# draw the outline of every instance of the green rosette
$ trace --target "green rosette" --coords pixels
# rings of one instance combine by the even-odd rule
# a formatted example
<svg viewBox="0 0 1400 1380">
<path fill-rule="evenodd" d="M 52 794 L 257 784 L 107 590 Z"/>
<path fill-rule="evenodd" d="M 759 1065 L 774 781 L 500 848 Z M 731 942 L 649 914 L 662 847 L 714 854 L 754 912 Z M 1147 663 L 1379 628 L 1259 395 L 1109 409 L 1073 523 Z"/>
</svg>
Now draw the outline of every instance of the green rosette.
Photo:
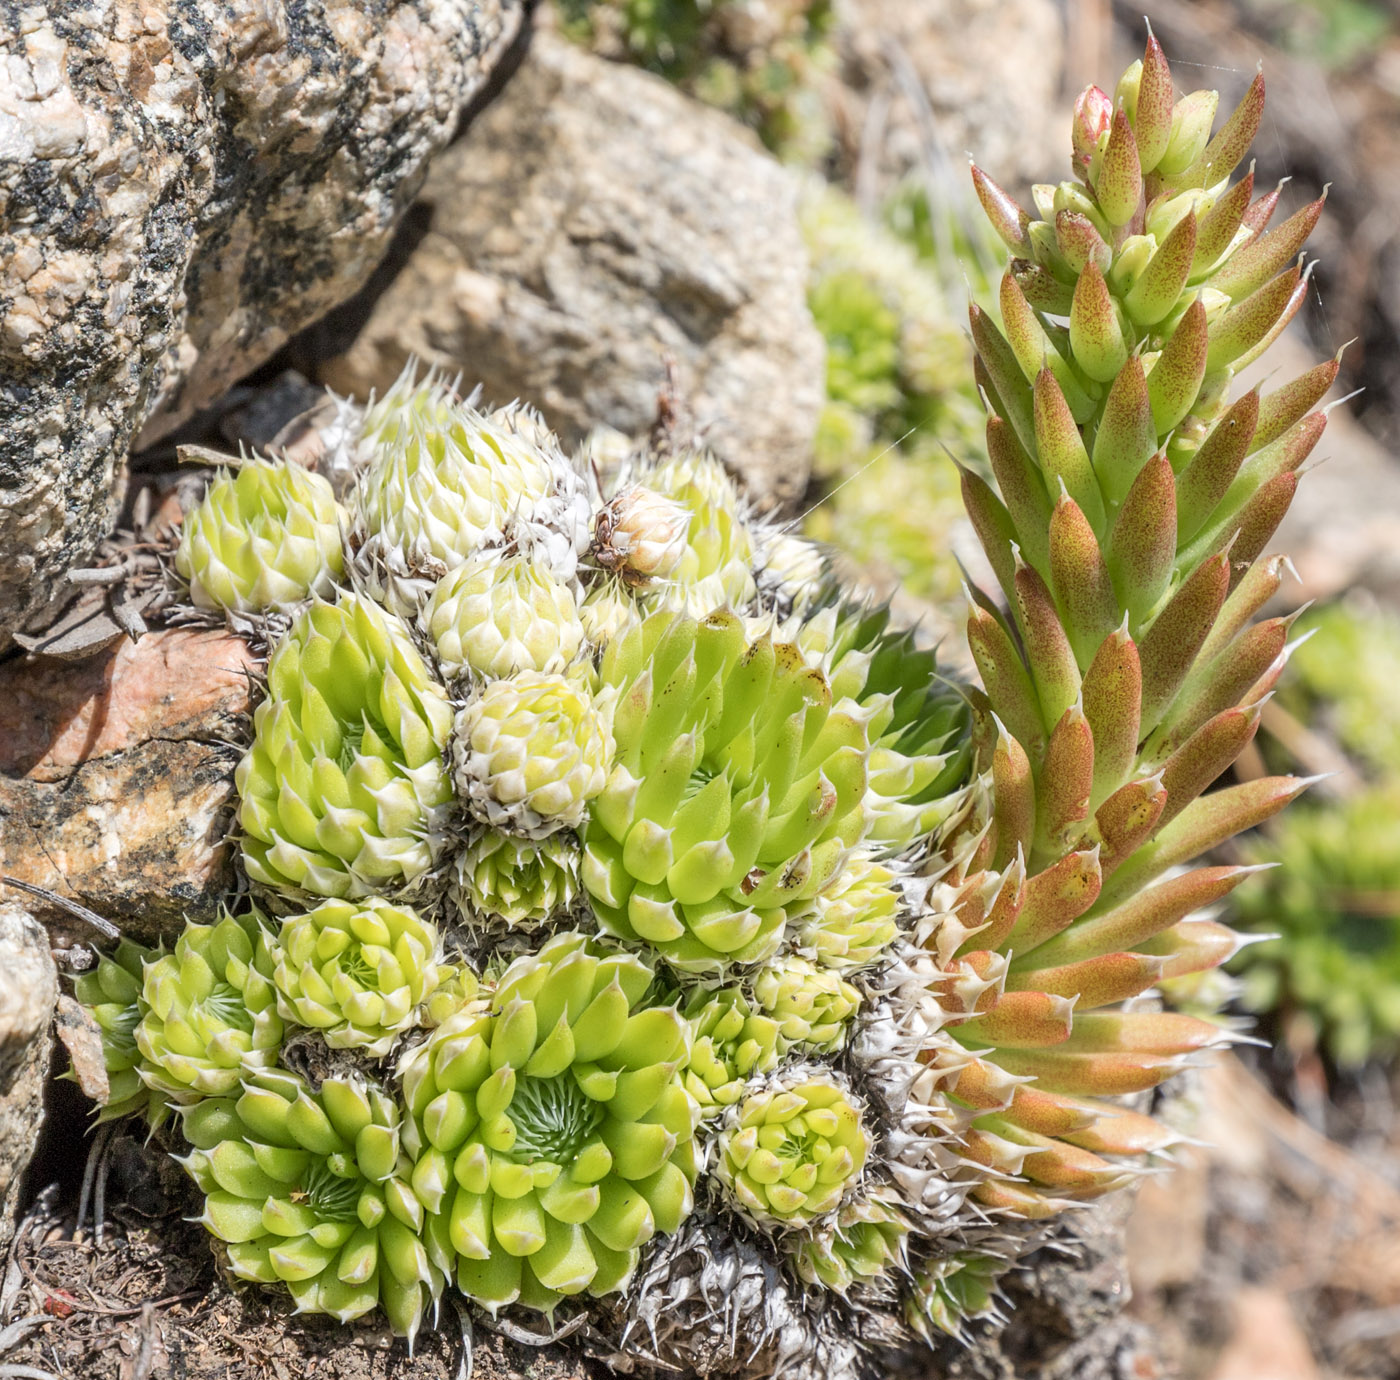
<svg viewBox="0 0 1400 1380">
<path fill-rule="evenodd" d="M 174 564 L 179 575 L 188 583 L 191 602 L 197 607 L 245 614 L 291 610 L 311 595 L 326 595 L 343 572 L 342 531 L 345 517 L 327 480 L 298 464 L 282 461 L 248 460 L 235 472 L 219 472 L 202 501 L 185 517 Z"/>
<path fill-rule="evenodd" d="M 133 1034 L 141 1058 L 136 1070 L 150 1088 L 171 1101 L 182 1104 L 231 1093 L 247 1071 L 275 1063 L 283 1036 L 283 1021 L 278 1014 L 268 939 L 256 916 L 232 916 L 224 913 L 212 925 L 188 924 L 171 952 L 145 965 L 140 1003 L 142 1014 Z"/>
<path fill-rule="evenodd" d="M 441 846 L 440 829 L 453 795 L 443 756 L 453 719 L 445 696 L 398 620 L 361 596 L 344 593 L 336 604 L 318 603 L 302 613 L 269 658 L 267 694 L 255 713 L 253 744 L 236 769 L 243 861 L 250 877 L 270 887 L 352 899 L 418 882 L 433 866 Z"/>
<path fill-rule="evenodd" d="M 860 720 L 833 707 L 827 680 L 794 647 L 765 636 L 747 645 L 743 620 L 724 610 L 700 620 L 662 610 L 608 645 L 600 678 L 619 693 L 615 722 L 616 764 L 593 806 L 584 833 L 583 879 L 601 926 L 621 939 L 650 945 L 675 966 L 699 972 L 724 972 L 731 963 L 763 961 L 778 949 L 791 911 L 800 910 L 834 878 L 865 827 L 867 738 Z"/>
<path fill-rule="evenodd" d="M 180 1162 L 207 1197 L 199 1222 L 222 1243 L 229 1270 L 239 1279 L 287 1288 L 300 1312 L 327 1314 L 347 1323 L 381 1306 L 396 1334 L 414 1338 L 427 1308 L 440 1294 L 445 1278 L 432 1262 L 424 1237 L 428 1223 L 408 1181 L 411 1165 L 400 1146 L 399 1113 L 392 1099 L 374 1086 L 354 1078 L 327 1078 L 316 1092 L 300 1076 L 280 1070 L 262 1070 L 250 1076 L 236 1097 L 208 1101 L 185 1112 L 182 1129 L 195 1150 Z"/>
<path fill-rule="evenodd" d="M 411 910 L 372 896 L 361 902 L 330 900 L 307 914 L 286 918 L 272 949 L 279 1012 L 285 1020 L 317 1030 L 333 1049 L 361 1048 L 369 1056 L 383 1057 L 401 1033 L 417 1023 L 420 1005 L 438 985 L 440 944 L 436 927 Z"/>
<path fill-rule="evenodd" d="M 753 1224 L 768 1231 L 805 1227 L 835 1212 L 857 1187 L 874 1142 L 862 1119 L 862 1104 L 824 1068 L 798 1069 L 749 1094 L 730 1111 L 717 1143 L 714 1171 L 736 1209 Z"/>
<path fill-rule="evenodd" d="M 658 1233 L 673 1233 L 693 1208 L 695 1106 L 680 1075 L 691 1045 L 689 1025 L 674 1007 L 648 1004 L 654 973 L 639 958 L 610 950 L 577 934 L 564 934 L 510 964 L 489 1003 L 471 1004 L 446 1020 L 402 1065 L 403 1094 L 411 1116 L 404 1138 L 416 1160 L 411 1185 L 431 1215 L 431 1238 L 449 1243 L 441 1260 L 466 1296 L 492 1312 L 515 1303 L 550 1313 L 566 1295 L 604 1295 L 624 1289 L 638 1264 L 640 1248 Z"/>
</svg>

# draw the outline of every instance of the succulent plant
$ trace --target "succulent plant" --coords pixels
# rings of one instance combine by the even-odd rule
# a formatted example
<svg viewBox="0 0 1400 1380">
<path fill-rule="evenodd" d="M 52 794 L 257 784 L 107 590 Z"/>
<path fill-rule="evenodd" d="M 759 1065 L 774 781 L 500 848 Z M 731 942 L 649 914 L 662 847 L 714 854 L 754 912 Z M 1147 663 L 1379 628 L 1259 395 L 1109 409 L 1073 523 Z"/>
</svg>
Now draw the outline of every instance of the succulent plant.
<svg viewBox="0 0 1400 1380">
<path fill-rule="evenodd" d="M 582 876 L 602 928 L 624 940 L 647 943 L 675 965 L 706 972 L 770 957 L 781 941 L 790 907 L 807 902 L 829 882 L 864 829 L 866 742 L 858 720 L 832 710 L 829 687 L 792 646 L 764 637 L 746 647 L 742 620 L 722 611 L 701 620 L 661 610 L 608 646 L 600 677 L 618 691 L 616 762 L 585 828 Z"/>
<path fill-rule="evenodd" d="M 355 590 L 271 623 L 267 689 L 238 778 L 243 867 L 284 920 L 278 940 L 253 916 L 188 927 L 170 956 L 117 954 L 86 981 L 113 1068 L 114 1109 L 142 1106 L 130 1076 L 180 1105 L 208 1225 L 243 1278 L 287 1284 L 299 1306 L 353 1318 L 377 1304 L 409 1335 L 449 1282 L 481 1307 L 586 1310 L 624 1353 L 703 1374 L 780 1362 L 857 1373 L 861 1348 L 996 1317 L 996 1278 L 1044 1235 L 1038 1220 L 1119 1187 L 1174 1136 L 1124 1103 L 1231 1038 L 1227 1027 L 1139 1001 L 1150 989 L 1213 969 L 1240 946 L 1234 931 L 1199 914 L 1252 871 L 1189 861 L 1274 813 L 1307 783 L 1254 779 L 1206 793 L 1249 742 L 1288 654 L 1289 619 L 1251 620 L 1279 586 L 1282 560 L 1260 557 L 1318 434 L 1335 361 L 1271 392 L 1229 400 L 1232 378 L 1294 311 L 1306 280 L 1290 264 L 1319 207 L 1266 232 L 1273 201 L 1227 185 L 1259 118 L 1259 86 L 1212 140 L 1210 97 L 1174 99 L 1155 40 L 1112 101 L 1092 88 L 1075 108 L 1075 181 L 1038 191 L 1035 222 L 976 170 L 977 194 L 1016 258 L 1000 289 L 1002 327 L 972 308 L 993 485 L 969 469 L 961 482 L 998 591 L 973 591 L 968 632 L 982 687 L 947 684 L 926 639 L 848 588 L 817 547 L 755 517 L 721 465 L 667 429 L 630 460 L 602 511 L 537 415 L 520 405 L 485 415 L 408 376 L 346 433 L 344 468 L 360 466 L 343 556 Z M 342 1073 L 382 1058 L 410 1022 L 422 1023 L 383 1089 Z"/>
<path fill-rule="evenodd" d="M 966 1322 L 998 1319 L 998 1280 L 1005 1271 L 1005 1262 L 997 1257 L 973 1251 L 960 1251 L 927 1261 L 915 1269 L 913 1287 L 906 1299 L 904 1317 L 911 1330 L 931 1344 L 938 1333 L 964 1340 Z"/>
<path fill-rule="evenodd" d="M 861 1005 L 861 994 L 835 972 L 817 966 L 800 957 L 791 955 L 761 967 L 753 978 L 753 990 L 758 1008 L 778 1023 L 783 1050 L 797 1047 L 810 1052 L 834 1052 L 844 1047 L 850 1025 Z"/>
<path fill-rule="evenodd" d="M 436 562 L 443 570 L 454 568 L 475 551 L 501 540 L 514 513 L 544 500 L 552 484 L 548 465 L 528 442 L 459 401 L 443 383 L 431 375 L 419 384 L 405 377 L 366 415 L 363 432 L 375 455 L 355 496 L 355 508 L 369 534 L 406 553 L 412 566 Z"/>
<path fill-rule="evenodd" d="M 145 964 L 140 1001 L 141 1016 L 133 1034 L 140 1056 L 138 1072 L 150 1088 L 176 1104 L 226 1094 L 238 1087 L 245 1072 L 275 1063 L 284 1030 L 277 1006 L 267 935 L 256 916 L 232 916 L 225 912 L 212 924 L 187 924 L 171 953 L 154 957 Z"/>
<path fill-rule="evenodd" d="M 469 1006 L 440 1025 L 401 1067 L 404 1094 L 412 1119 L 404 1138 L 415 1160 L 412 1187 L 429 1212 L 438 1216 L 452 1255 L 442 1268 L 453 1269 L 461 1292 L 492 1311 L 514 1302 L 550 1312 L 565 1295 L 622 1290 L 638 1263 L 639 1249 L 658 1232 L 673 1232 L 692 1209 L 693 1133 L 697 1110 L 679 1077 L 689 1046 L 689 1026 L 673 1007 L 646 1004 L 654 973 L 642 961 L 567 932 L 515 961 L 502 976 L 489 1007 Z"/>
<path fill-rule="evenodd" d="M 1304 611 L 1294 626 L 1300 639 L 1276 698 L 1304 724 L 1330 732 L 1367 771 L 1379 777 L 1400 776 L 1400 712 L 1395 701 L 1395 685 L 1400 682 L 1400 617 L 1383 607 L 1358 597 Z"/>
<path fill-rule="evenodd" d="M 363 1050 L 368 1056 L 383 1057 L 401 1033 L 418 1022 L 418 1008 L 439 983 L 440 943 L 435 926 L 408 907 L 396 906 L 374 896 L 361 901 L 329 900 L 308 913 L 283 919 L 279 938 L 271 945 L 278 1009 L 283 1019 L 319 1031 L 330 1048 Z"/>
<path fill-rule="evenodd" d="M 739 1100 L 749 1080 L 773 1070 L 783 1053 L 781 1032 L 777 1021 L 750 1001 L 738 987 L 731 987 L 713 991 L 701 988 L 692 997 L 684 1012 L 692 1027 L 693 1039 L 684 1075 L 685 1086 L 705 1117 L 715 1116 Z"/>
<path fill-rule="evenodd" d="M 675 504 L 687 515 L 684 548 L 668 576 L 638 591 L 648 606 L 680 609 L 699 617 L 723 607 L 737 608 L 749 604 L 757 590 L 753 571 L 754 542 L 738 487 L 717 458 L 705 451 L 687 451 L 654 459 L 626 478 L 623 494 L 638 486 Z"/>
<path fill-rule="evenodd" d="M 803 1227 L 835 1212 L 858 1185 L 872 1146 L 872 1135 L 863 1123 L 861 1103 L 824 1070 L 810 1069 L 787 1074 L 748 1094 L 729 1113 L 717 1141 L 714 1171 L 740 1212 L 758 1227 L 769 1230 Z"/>
<path fill-rule="evenodd" d="M 221 472 L 214 478 L 201 502 L 185 518 L 175 559 L 176 572 L 188 583 L 191 602 L 197 607 L 243 614 L 291 610 L 310 596 L 327 594 L 343 571 L 341 537 L 344 515 L 327 480 L 293 462 L 246 460 L 235 473 Z"/>
<path fill-rule="evenodd" d="M 892 871 L 867 855 L 855 854 L 829 886 L 814 899 L 811 910 L 802 918 L 796 941 L 800 950 L 824 968 L 844 972 L 855 971 L 876 964 L 898 937 L 901 902 Z"/>
<path fill-rule="evenodd" d="M 111 955 L 100 955 L 95 967 L 74 979 L 74 997 L 89 1010 L 99 1029 L 109 1094 L 98 1115 L 99 1123 L 135 1114 L 144 1114 L 154 1127 L 162 1123 L 168 1114 L 166 1098 L 140 1078 L 141 1055 L 135 1032 L 144 1013 L 143 998 L 144 965 L 156 955 L 130 940 L 121 940 Z"/>
<path fill-rule="evenodd" d="M 912 1224 L 898 1204 L 898 1194 L 878 1189 L 847 1202 L 828 1220 L 814 1225 L 806 1231 L 786 1234 L 780 1241 L 798 1275 L 808 1284 L 844 1295 L 855 1287 L 890 1281 L 893 1276 L 907 1272 L 906 1256 Z"/>
<path fill-rule="evenodd" d="M 957 790 L 965 780 L 968 758 L 968 708 L 962 692 L 939 679 L 935 652 L 920 645 L 915 630 L 892 628 L 889 607 L 829 604 L 793 628 L 794 640 L 811 662 L 825 671 L 836 706 L 864 722 L 871 745 L 865 806 L 870 822 L 868 843 L 890 853 L 903 850 L 929 834 L 954 813 L 960 802 Z"/>
<path fill-rule="evenodd" d="M 586 545 L 588 509 L 582 481 L 540 424 L 519 410 L 485 416 L 464 403 L 434 374 L 417 383 L 410 368 L 385 397 L 366 412 L 360 441 L 372 457 L 357 481 L 351 504 L 360 543 L 353 569 L 367 593 L 404 615 L 412 615 L 435 581 L 477 552 L 512 540 L 539 547 L 560 578 L 572 578 L 577 553 Z"/>
<path fill-rule="evenodd" d="M 530 672 L 505 680 L 491 681 L 480 689 L 457 716 L 454 744 L 458 786 L 472 815 L 485 825 L 540 839 L 560 829 L 582 825 L 590 801 L 604 789 L 613 754 L 612 712 L 614 695 L 606 687 L 595 695 L 581 678 Z"/>
<path fill-rule="evenodd" d="M 223 1243 L 229 1268 L 238 1279 L 286 1286 L 300 1312 L 328 1314 L 345 1323 L 381 1306 L 397 1333 L 412 1338 L 444 1282 L 424 1243 L 425 1213 L 407 1180 L 409 1164 L 400 1147 L 398 1111 L 385 1092 L 358 1079 L 327 1078 L 316 1092 L 299 1076 L 278 1069 L 252 1073 L 237 1097 L 204 1101 L 184 1113 L 182 1130 L 195 1149 L 181 1162 L 207 1198 L 199 1221 Z"/>
<path fill-rule="evenodd" d="M 434 864 L 439 847 L 437 833 L 453 793 L 443 758 L 452 720 L 445 694 L 396 618 L 359 595 L 343 594 L 336 604 L 318 603 L 300 614 L 269 660 L 267 696 L 255 711 L 253 744 L 236 771 L 244 864 L 251 878 L 269 886 L 340 898 L 362 897 L 380 889 L 416 883 Z"/>
<path fill-rule="evenodd" d="M 1248 623 L 1280 584 L 1281 558 L 1257 559 L 1286 509 L 1326 417 L 1312 409 L 1337 373 L 1334 361 L 1267 393 L 1228 399 L 1231 378 L 1265 349 L 1301 304 L 1308 280 L 1293 261 L 1322 208 L 1318 201 L 1266 233 L 1276 193 L 1252 202 L 1252 175 L 1228 185 L 1261 119 L 1262 77 L 1213 139 L 1214 95 L 1200 92 L 1176 103 L 1161 46 L 1149 37 L 1145 57 L 1125 74 L 1115 101 L 1091 87 L 1075 106 L 1073 181 L 1036 189 L 1035 221 L 975 167 L 974 184 L 990 220 L 1016 257 L 1001 284 L 1002 329 L 976 305 L 970 310 L 979 381 L 989 402 L 988 449 L 999 492 L 967 471 L 964 498 L 1008 607 L 979 592 L 967 629 L 986 695 L 977 700 L 986 797 L 964 859 L 931 890 L 930 907 L 945 917 L 921 925 L 943 1028 L 924 1053 L 933 1086 L 973 1113 L 961 1150 L 991 1173 L 976 1191 L 983 1203 L 1035 1218 L 1120 1185 L 1137 1157 L 1170 1141 L 1169 1131 L 1107 1099 L 1152 1087 L 1228 1036 L 1209 1021 L 1121 1006 L 1166 977 L 1213 967 L 1236 950 L 1237 938 L 1217 922 L 1187 917 L 1231 891 L 1249 871 L 1236 865 L 1178 870 L 1191 858 L 1275 813 L 1307 784 L 1291 778 L 1261 778 L 1202 795 L 1247 744 L 1287 656 L 1288 618 Z"/>
<path fill-rule="evenodd" d="M 420 621 L 433 642 L 443 673 L 453 677 L 474 673 L 482 677 L 505 678 L 524 671 L 559 674 L 578 656 L 585 640 L 575 591 L 556 577 L 541 557 L 488 551 L 471 556 L 437 583 L 422 613 Z"/>
<path fill-rule="evenodd" d="M 536 841 L 488 831 L 462 851 L 457 860 L 456 898 L 463 910 L 479 920 L 498 921 L 513 927 L 535 927 L 570 909 L 579 891 L 579 847 L 576 837 L 567 830 Z"/>
<path fill-rule="evenodd" d="M 1267 836 L 1252 841 L 1245 852 L 1251 863 L 1277 865 L 1249 881 L 1234 897 L 1234 908 L 1243 926 L 1272 937 L 1244 948 L 1238 959 L 1245 1005 L 1256 1011 L 1278 1011 L 1284 1019 L 1302 1023 L 1306 1033 L 1343 1067 L 1354 1067 L 1400 1047 L 1400 785 L 1392 781 L 1337 804 L 1295 810 L 1277 821 Z"/>
</svg>

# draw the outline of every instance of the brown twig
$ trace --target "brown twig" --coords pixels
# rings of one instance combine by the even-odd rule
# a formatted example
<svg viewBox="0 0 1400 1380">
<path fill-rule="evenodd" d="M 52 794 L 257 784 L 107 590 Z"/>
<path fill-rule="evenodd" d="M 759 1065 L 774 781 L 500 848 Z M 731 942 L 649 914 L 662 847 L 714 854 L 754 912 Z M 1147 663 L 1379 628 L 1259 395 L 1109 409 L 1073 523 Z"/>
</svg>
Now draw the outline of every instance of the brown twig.
<svg viewBox="0 0 1400 1380">
<path fill-rule="evenodd" d="M 0 883 L 39 897 L 91 925 L 109 939 L 118 940 L 122 938 L 121 931 L 112 923 L 84 906 L 60 896 L 52 891 L 6 875 L 0 875 Z"/>
</svg>

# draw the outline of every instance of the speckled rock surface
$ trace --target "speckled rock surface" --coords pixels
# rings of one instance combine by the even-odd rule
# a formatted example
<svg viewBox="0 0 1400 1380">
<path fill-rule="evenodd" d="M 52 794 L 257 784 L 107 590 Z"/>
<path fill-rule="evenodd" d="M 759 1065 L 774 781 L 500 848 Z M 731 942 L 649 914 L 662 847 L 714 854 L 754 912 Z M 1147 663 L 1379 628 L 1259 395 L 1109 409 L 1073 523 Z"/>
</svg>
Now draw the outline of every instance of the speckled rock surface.
<svg viewBox="0 0 1400 1380">
<path fill-rule="evenodd" d="M 400 212 L 416 193 L 428 155 L 442 146 L 519 23 L 519 0 L 79 0 L 47 5 L 0 0 L 0 637 L 43 609 L 62 573 L 84 559 L 109 524 L 126 446 L 143 422 L 147 439 L 169 429 L 270 355 L 293 332 L 356 290 L 378 260 Z"/>
<path fill-rule="evenodd" d="M 753 492 L 783 498 L 801 491 L 823 391 L 823 345 L 805 306 L 806 256 L 795 218 L 795 189 L 787 174 L 734 123 L 693 103 L 651 75 L 608 63 L 541 31 L 522 65 L 461 141 L 435 161 L 424 191 L 427 229 L 345 352 L 321 366 L 323 381 L 359 396 L 391 384 L 411 354 L 458 372 L 497 402 L 525 396 L 572 442 L 598 422 L 632 435 L 646 431 L 654 417 L 668 355 L 676 363 L 680 395 L 715 450 L 748 480 Z"/>
<path fill-rule="evenodd" d="M 53 1046 L 52 1016 L 57 994 L 57 974 L 43 926 L 22 905 L 0 902 L 0 1250 L 8 1243 L 14 1228 L 22 1177 L 32 1155 L 43 1112 L 43 1090 Z"/>
<path fill-rule="evenodd" d="M 232 773 L 240 753 L 235 744 L 249 706 L 251 654 L 240 640 L 213 632 L 163 631 L 113 648 L 80 662 L 10 662 L 0 670 L 0 871 L 85 904 L 146 943 L 178 932 L 185 916 L 207 919 L 234 878 L 227 837 L 234 800 Z M 36 900 L 30 902 L 59 939 L 95 937 L 61 911 Z"/>
</svg>

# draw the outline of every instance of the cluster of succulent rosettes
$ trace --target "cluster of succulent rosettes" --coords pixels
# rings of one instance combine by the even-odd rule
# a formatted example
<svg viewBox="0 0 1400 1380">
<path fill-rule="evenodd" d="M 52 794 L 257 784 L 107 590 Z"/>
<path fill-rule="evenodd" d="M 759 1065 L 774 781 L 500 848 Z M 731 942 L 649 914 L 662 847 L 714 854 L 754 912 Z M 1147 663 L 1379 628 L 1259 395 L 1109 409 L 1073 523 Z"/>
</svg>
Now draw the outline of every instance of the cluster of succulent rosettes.
<svg viewBox="0 0 1400 1380">
<path fill-rule="evenodd" d="M 326 595 L 343 573 L 342 533 L 347 519 L 326 479 L 295 463 L 252 459 L 243 462 L 236 472 L 220 472 L 211 482 L 202 501 L 185 517 L 175 560 L 176 571 L 188 585 L 190 601 L 198 608 L 242 614 L 291 610 L 312 595 Z"/>
<path fill-rule="evenodd" d="M 454 678 L 471 675 L 501 679 L 525 671 L 560 673 L 579 656 L 585 640 L 574 587 L 558 579 L 546 561 L 536 554 L 506 555 L 497 550 L 477 553 L 450 572 L 434 588 L 420 616 L 420 623 L 431 639 L 444 675 Z"/>
<path fill-rule="evenodd" d="M 583 880 L 601 927 L 621 939 L 648 944 L 676 966 L 697 972 L 722 971 L 729 963 L 762 961 L 779 948 L 790 910 L 804 906 L 830 882 L 865 829 L 866 739 L 860 720 L 832 707 L 829 687 L 795 647 L 764 636 L 749 644 L 742 619 L 726 610 L 698 619 L 660 610 L 610 644 L 602 658 L 601 680 L 617 692 L 615 765 L 594 802 L 584 831 Z"/>
<path fill-rule="evenodd" d="M 400 1033 L 426 1018 L 424 1005 L 447 978 L 457 1005 L 475 993 L 474 981 L 466 971 L 441 963 L 436 929 L 411 911 L 374 898 L 362 903 L 330 901 L 308 914 L 286 918 L 279 931 L 257 911 L 235 916 L 223 911 L 212 924 L 187 923 L 169 954 L 126 941 L 75 982 L 75 996 L 91 1010 L 101 1033 L 109 1084 L 102 1120 L 140 1112 L 155 1127 L 166 1119 L 171 1104 L 182 1107 L 235 1093 L 249 1073 L 275 1067 L 291 1026 L 316 1030 L 330 1047 L 359 1049 L 372 1058 L 384 1055 Z M 464 996 L 463 979 L 473 984 Z"/>
<path fill-rule="evenodd" d="M 372 896 L 362 901 L 330 900 L 308 913 L 284 919 L 275 945 L 272 978 L 277 990 L 277 1006 L 284 1019 L 319 1031 L 331 1048 L 360 1049 L 374 1058 L 386 1055 L 399 1035 L 418 1022 L 420 1006 L 438 986 L 442 970 L 440 940 L 435 926 L 411 909 Z"/>
<path fill-rule="evenodd" d="M 696 987 L 683 1011 L 692 1028 L 692 1044 L 684 1074 L 686 1086 L 707 1118 L 735 1104 L 750 1086 L 791 1055 L 812 1058 L 836 1053 L 844 1047 L 863 1000 L 861 993 L 834 971 L 814 965 L 796 954 L 789 954 L 757 968 L 742 986 Z"/>
<path fill-rule="evenodd" d="M 463 915 L 474 921 L 517 928 L 535 928 L 569 911 L 580 891 L 580 851 L 577 837 L 567 830 L 537 840 L 486 830 L 464 848 L 457 857 L 453 896 Z"/>
<path fill-rule="evenodd" d="M 999 492 L 967 472 L 964 498 L 1006 603 L 977 590 L 967 632 L 985 692 L 974 695 L 984 794 L 949 870 L 930 890 L 919 936 L 932 957 L 929 989 L 942 1029 L 924 1051 L 929 1087 L 972 1113 L 960 1149 L 990 1172 L 975 1192 L 984 1203 L 1035 1218 L 1117 1187 L 1170 1133 L 1110 1099 L 1152 1088 L 1229 1034 L 1187 1015 L 1122 1007 L 1163 980 L 1216 967 L 1238 948 L 1238 936 L 1213 920 L 1191 918 L 1242 882 L 1249 868 L 1180 866 L 1276 812 L 1308 784 L 1291 778 L 1259 778 L 1203 795 L 1248 744 L 1288 655 L 1288 618 L 1249 622 L 1281 584 L 1282 558 L 1256 559 L 1282 517 L 1325 418 L 1313 409 L 1337 373 L 1333 361 L 1267 394 L 1227 398 L 1233 372 L 1258 356 L 1301 304 L 1305 282 L 1291 262 L 1321 208 L 1316 203 L 1267 233 L 1276 193 L 1251 203 L 1251 179 L 1227 185 L 1260 120 L 1262 80 L 1212 139 L 1213 97 L 1198 93 L 1173 105 L 1171 77 L 1155 39 L 1123 80 L 1115 103 L 1091 88 L 1075 109 L 1075 181 L 1035 193 L 1043 219 L 1033 222 L 977 169 L 972 175 L 990 219 L 1018 257 L 1002 284 L 1003 333 L 982 310 L 971 311 L 979 379 L 988 402 L 987 445 Z"/>
<path fill-rule="evenodd" d="M 240 1279 L 286 1287 L 302 1312 L 325 1313 L 347 1322 L 381 1306 L 396 1331 L 411 1338 L 445 1283 L 424 1210 L 409 1181 L 412 1165 L 401 1148 L 398 1111 L 393 1100 L 378 1088 L 357 1079 L 327 1078 L 316 1091 L 297 1075 L 275 1069 L 251 1073 L 230 1097 L 206 1100 L 184 1111 L 183 1132 L 194 1148 L 181 1162 L 207 1198 L 200 1221 L 223 1244 L 229 1268 Z"/>
<path fill-rule="evenodd" d="M 387 888 L 412 886 L 435 864 L 442 844 L 441 831 L 454 791 L 443 759 L 453 716 L 444 691 L 398 620 L 361 595 L 345 593 L 334 603 L 316 603 L 300 613 L 269 659 L 266 696 L 255 711 L 253 743 L 236 771 L 244 866 L 251 878 L 268 886 L 339 898 L 362 897 Z"/>
<path fill-rule="evenodd" d="M 649 1004 L 655 974 L 641 959 L 567 932 L 507 967 L 488 1003 L 472 1003 L 441 1024 L 401 1065 L 401 1082 L 410 1117 L 404 1140 L 415 1160 L 411 1187 L 430 1215 L 429 1234 L 450 1246 L 449 1268 L 463 1293 L 492 1312 L 513 1302 L 550 1312 L 565 1295 L 609 1293 L 624 1288 L 638 1263 L 640 1249 L 658 1232 L 672 1233 L 693 1208 L 695 1106 L 680 1076 L 689 1050 L 690 1028 L 675 1007 Z"/>
<path fill-rule="evenodd" d="M 873 1145 L 873 1136 L 862 1120 L 864 1104 L 826 1068 L 813 1065 L 784 1070 L 747 1092 L 741 1101 L 729 1109 L 715 1145 L 713 1170 L 736 1210 L 755 1226 L 769 1232 L 804 1228 L 834 1212 L 856 1192 Z"/>
</svg>

